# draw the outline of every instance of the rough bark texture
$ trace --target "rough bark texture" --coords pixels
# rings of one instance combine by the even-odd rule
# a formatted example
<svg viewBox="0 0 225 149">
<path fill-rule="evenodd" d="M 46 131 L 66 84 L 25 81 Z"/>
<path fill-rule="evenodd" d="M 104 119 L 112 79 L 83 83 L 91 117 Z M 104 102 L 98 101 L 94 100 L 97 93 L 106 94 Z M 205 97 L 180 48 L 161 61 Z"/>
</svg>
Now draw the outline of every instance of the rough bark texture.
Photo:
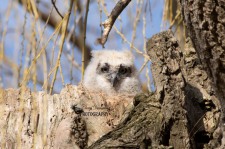
<svg viewBox="0 0 225 149">
<path fill-rule="evenodd" d="M 215 144 L 217 144 L 219 139 L 218 132 L 215 131 L 219 123 L 220 113 L 220 104 L 218 99 L 213 91 L 210 80 L 206 72 L 200 62 L 198 58 L 194 48 L 193 48 L 191 40 L 188 38 L 186 41 L 184 52 L 183 51 L 184 57 L 184 63 L 182 71 L 186 80 L 186 85 L 185 90 L 186 98 L 185 109 L 187 110 L 187 114 L 189 123 L 188 128 L 189 126 L 189 136 L 192 141 L 192 148 L 214 148 Z"/>
<path fill-rule="evenodd" d="M 224 128 L 222 128 L 225 121 L 225 79 L 225 18 L 225 0 L 208 0 L 204 1 L 200 0 L 179 0 L 181 5 L 181 9 L 186 26 L 188 34 L 192 41 L 195 49 L 198 55 L 199 61 L 206 73 L 210 80 L 209 85 L 210 88 L 212 84 L 212 89 L 207 89 L 208 94 L 216 96 L 220 101 L 222 113 L 221 122 L 220 128 L 217 130 L 221 129 L 224 134 Z M 219 145 L 216 146 L 223 148 L 225 143 L 224 141 L 225 135 L 223 134 L 223 139 L 222 144 L 220 138 L 218 141 Z"/>
<path fill-rule="evenodd" d="M 152 61 L 152 71 L 156 87 L 156 93 L 158 101 L 162 104 L 162 107 L 165 120 L 169 120 L 167 125 L 168 137 L 169 144 L 177 148 L 190 148 L 190 141 L 188 137 L 186 110 L 182 107 L 185 103 L 185 94 L 184 90 L 185 86 L 185 81 L 181 70 L 181 66 L 183 59 L 182 54 L 179 48 L 177 41 L 171 32 L 163 32 L 152 37 L 147 44 L 148 53 Z M 182 139 L 180 142 L 176 140 Z"/>
</svg>

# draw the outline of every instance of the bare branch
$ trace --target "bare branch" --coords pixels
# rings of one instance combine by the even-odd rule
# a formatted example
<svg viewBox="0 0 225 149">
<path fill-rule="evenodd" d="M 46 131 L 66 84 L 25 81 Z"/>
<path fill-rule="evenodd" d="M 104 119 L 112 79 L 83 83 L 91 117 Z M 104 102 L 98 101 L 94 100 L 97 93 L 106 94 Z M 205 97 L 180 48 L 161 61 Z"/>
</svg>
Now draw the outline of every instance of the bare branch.
<svg viewBox="0 0 225 149">
<path fill-rule="evenodd" d="M 55 4 L 56 0 L 51 0 L 52 4 L 56 11 L 63 20 L 63 16 L 59 11 Z"/>
<path fill-rule="evenodd" d="M 179 11 L 176 15 L 174 19 L 172 21 L 170 25 L 169 29 L 173 29 L 172 28 L 177 20 L 179 19 L 177 18 L 181 18 L 181 11 Z"/>
<path fill-rule="evenodd" d="M 71 0 L 70 3 L 70 7 L 68 13 L 65 17 L 65 20 L 63 20 L 62 31 L 61 35 L 62 33 L 61 39 L 60 48 L 57 60 L 56 69 L 54 73 L 53 79 L 51 85 L 49 93 L 52 94 L 52 92 L 56 78 L 57 73 L 58 69 L 60 66 L 60 60 L 63 49 L 64 41 L 65 43 L 65 38 L 67 30 L 69 20 L 73 5 L 73 2 L 75 1 Z"/>
<path fill-rule="evenodd" d="M 51 27 L 55 28 L 59 22 L 59 20 L 57 20 L 52 14 L 49 18 L 49 14 L 46 13 L 39 10 L 38 11 L 39 15 L 41 20 L 45 22 L 48 20 L 48 25 Z M 76 35 L 75 34 L 74 32 L 69 40 L 70 40 L 71 44 L 72 42 L 81 52 L 83 44 L 82 42 L 83 38 L 82 40 L 82 33 L 81 35 L 82 31 L 80 34 Z M 85 47 L 86 45 L 85 61 L 85 65 L 86 67 L 91 57 L 90 50 L 91 52 L 91 48 L 90 46 L 86 44 Z M 22 0 L 18 0 L 19 4 L 24 5 L 22 2 Z M 66 34 L 67 36 L 70 32 L 68 28 Z M 78 5 L 78 10 L 80 9 L 80 5 Z"/>
<path fill-rule="evenodd" d="M 104 28 L 103 34 L 102 37 L 97 39 L 97 43 L 101 44 L 104 48 L 104 44 L 106 43 L 110 30 L 111 32 L 112 26 L 113 26 L 115 21 L 120 14 L 130 2 L 132 0 L 120 0 L 113 9 L 110 15 L 102 24 Z"/>
<path fill-rule="evenodd" d="M 87 0 L 86 9 L 85 17 L 84 24 L 83 40 L 82 57 L 82 81 L 84 77 L 85 62 L 85 57 L 86 49 L 85 45 L 87 44 L 85 44 L 86 38 L 86 34 L 87 20 L 88 15 L 89 7 L 90 0 Z"/>
</svg>

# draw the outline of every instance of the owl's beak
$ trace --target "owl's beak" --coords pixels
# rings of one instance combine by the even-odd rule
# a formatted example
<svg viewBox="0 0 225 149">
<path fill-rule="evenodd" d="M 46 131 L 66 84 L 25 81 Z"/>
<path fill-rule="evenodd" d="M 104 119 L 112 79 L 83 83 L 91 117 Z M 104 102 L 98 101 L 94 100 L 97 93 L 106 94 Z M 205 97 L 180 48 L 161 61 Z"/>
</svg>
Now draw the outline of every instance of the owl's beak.
<svg viewBox="0 0 225 149">
<path fill-rule="evenodd" d="M 115 87 L 118 81 L 117 73 L 113 73 L 111 76 L 110 83 L 111 83 L 113 87 Z"/>
</svg>

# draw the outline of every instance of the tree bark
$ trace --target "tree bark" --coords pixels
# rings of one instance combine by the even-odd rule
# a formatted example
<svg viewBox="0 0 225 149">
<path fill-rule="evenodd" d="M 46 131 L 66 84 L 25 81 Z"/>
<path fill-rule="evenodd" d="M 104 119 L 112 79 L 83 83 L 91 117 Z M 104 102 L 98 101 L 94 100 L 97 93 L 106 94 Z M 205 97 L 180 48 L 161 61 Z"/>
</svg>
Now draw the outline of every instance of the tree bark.
<svg viewBox="0 0 225 149">
<path fill-rule="evenodd" d="M 208 92 L 210 95 L 214 96 L 219 99 L 222 113 L 221 118 L 221 123 L 217 130 L 223 133 L 222 142 L 218 139 L 218 143 L 221 148 L 225 148 L 225 131 L 224 127 L 225 119 L 225 73 L 225 29 L 225 0 L 208 0 L 204 1 L 198 0 L 179 0 L 181 6 L 181 10 L 183 17 L 187 30 L 188 35 L 191 39 L 198 56 L 199 62 L 202 66 L 202 69 L 206 71 L 207 75 L 210 78 L 208 86 L 213 88 L 208 90 Z"/>
</svg>

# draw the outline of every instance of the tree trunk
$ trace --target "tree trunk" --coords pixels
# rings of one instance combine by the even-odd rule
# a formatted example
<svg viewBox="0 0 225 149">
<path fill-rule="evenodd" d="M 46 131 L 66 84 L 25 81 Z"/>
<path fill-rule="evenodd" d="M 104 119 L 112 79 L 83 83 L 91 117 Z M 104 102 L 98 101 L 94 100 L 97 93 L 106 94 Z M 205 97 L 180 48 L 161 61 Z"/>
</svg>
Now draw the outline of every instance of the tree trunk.
<svg viewBox="0 0 225 149">
<path fill-rule="evenodd" d="M 221 140 L 217 140 L 221 146 L 221 148 L 225 148 L 225 131 L 224 127 L 225 119 L 225 51 L 225 7 L 225 0 L 208 0 L 204 1 L 200 0 L 179 0 L 184 21 L 185 22 L 188 34 L 192 41 L 196 52 L 197 52 L 199 61 L 203 68 L 206 72 L 208 77 L 209 77 L 210 81 L 208 86 L 212 86 L 212 89 L 208 90 L 209 94 L 214 96 L 219 99 L 222 113 L 221 118 L 221 123 L 218 129 L 219 133 L 223 133 L 222 145 Z"/>
</svg>

